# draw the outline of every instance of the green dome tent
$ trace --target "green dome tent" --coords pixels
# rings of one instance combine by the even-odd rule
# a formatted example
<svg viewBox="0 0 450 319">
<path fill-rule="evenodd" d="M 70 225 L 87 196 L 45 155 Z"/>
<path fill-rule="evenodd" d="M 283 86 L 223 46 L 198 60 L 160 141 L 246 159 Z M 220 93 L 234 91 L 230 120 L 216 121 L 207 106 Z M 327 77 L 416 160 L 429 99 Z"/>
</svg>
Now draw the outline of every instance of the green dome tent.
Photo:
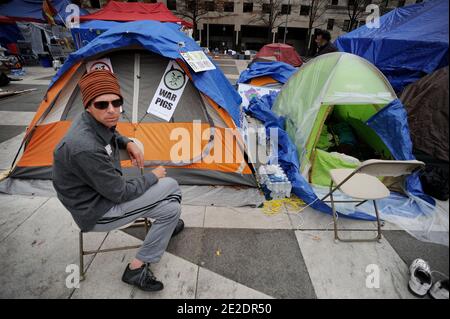
<svg viewBox="0 0 450 319">
<path fill-rule="evenodd" d="M 276 159 L 287 175 L 292 185 L 292 192 L 313 209 L 326 213 L 331 214 L 331 207 L 321 200 L 329 191 L 329 170 L 335 168 L 349 168 L 356 167 L 360 161 L 372 158 L 403 160 L 415 160 L 408 124 L 406 111 L 387 80 L 379 70 L 363 58 L 351 54 L 337 52 L 320 56 L 303 65 L 286 83 L 274 102 L 274 97 L 266 95 L 259 99 L 252 99 L 246 112 L 264 123 L 266 129 L 276 132 L 278 146 Z M 390 187 L 395 180 L 382 180 L 391 189 L 390 196 L 377 201 L 381 219 L 398 225 L 420 240 L 448 245 L 448 212 L 436 205 L 434 199 L 424 193 L 417 173 L 395 181 L 395 187 Z M 372 220 L 375 213 L 371 202 L 366 202 L 357 206 L 353 203 L 344 202 L 336 204 L 337 211 L 343 216 L 357 219 Z M 337 201 L 351 199 L 339 192 L 335 192 Z M 327 141 L 328 134 L 334 138 Z"/>
<path fill-rule="evenodd" d="M 318 57 L 304 65 L 294 76 L 290 78 L 278 97 L 273 108 L 274 112 L 286 118 L 286 130 L 297 148 L 301 165 L 301 172 L 312 184 L 328 186 L 330 181 L 328 173 L 330 169 L 343 167 L 348 168 L 356 167 L 360 161 L 370 158 L 393 159 L 389 150 L 380 138 L 366 123 L 371 117 L 388 104 L 397 98 L 393 89 L 382 73 L 366 60 L 352 54 L 336 52 Z M 353 144 L 350 149 L 341 147 L 345 144 Z"/>
</svg>

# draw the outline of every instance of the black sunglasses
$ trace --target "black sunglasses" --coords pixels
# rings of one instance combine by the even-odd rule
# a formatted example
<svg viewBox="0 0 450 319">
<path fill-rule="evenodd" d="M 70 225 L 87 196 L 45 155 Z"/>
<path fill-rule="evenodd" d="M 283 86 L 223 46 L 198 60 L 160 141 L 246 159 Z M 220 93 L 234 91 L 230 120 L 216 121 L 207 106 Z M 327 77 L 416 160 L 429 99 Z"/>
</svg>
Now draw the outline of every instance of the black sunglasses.
<svg viewBox="0 0 450 319">
<path fill-rule="evenodd" d="M 117 100 L 109 101 L 99 101 L 93 102 L 93 106 L 98 109 L 100 110 L 104 110 L 108 108 L 110 103 L 111 103 L 113 107 L 117 108 L 122 106 L 123 104 L 123 103 L 122 99 L 115 99 Z"/>
</svg>

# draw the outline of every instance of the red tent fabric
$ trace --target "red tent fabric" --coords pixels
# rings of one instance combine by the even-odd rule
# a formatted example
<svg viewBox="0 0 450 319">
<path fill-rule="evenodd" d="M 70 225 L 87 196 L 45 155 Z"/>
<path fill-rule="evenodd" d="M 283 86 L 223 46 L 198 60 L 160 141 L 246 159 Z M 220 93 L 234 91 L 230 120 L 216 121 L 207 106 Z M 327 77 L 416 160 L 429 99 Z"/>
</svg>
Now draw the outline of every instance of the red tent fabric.
<svg viewBox="0 0 450 319">
<path fill-rule="evenodd" d="M 260 58 L 272 56 L 276 57 L 277 61 L 285 62 L 295 67 L 302 66 L 303 62 L 300 56 L 292 46 L 284 44 L 278 43 L 271 43 L 273 44 L 268 44 L 262 47 L 258 53 L 257 52 L 256 58 Z"/>
<path fill-rule="evenodd" d="M 126 2 L 110 1 L 107 5 L 98 11 L 92 14 L 80 16 L 80 21 L 97 20 L 122 21 L 122 22 L 144 20 L 153 20 L 163 22 L 167 22 L 180 23 L 184 26 L 192 28 L 192 24 L 182 19 L 177 17 L 162 3 L 150 3 Z"/>
<path fill-rule="evenodd" d="M 8 17 L 2 16 L 0 14 L 0 23 L 5 24 L 11 24 L 16 22 L 12 19 Z"/>
</svg>

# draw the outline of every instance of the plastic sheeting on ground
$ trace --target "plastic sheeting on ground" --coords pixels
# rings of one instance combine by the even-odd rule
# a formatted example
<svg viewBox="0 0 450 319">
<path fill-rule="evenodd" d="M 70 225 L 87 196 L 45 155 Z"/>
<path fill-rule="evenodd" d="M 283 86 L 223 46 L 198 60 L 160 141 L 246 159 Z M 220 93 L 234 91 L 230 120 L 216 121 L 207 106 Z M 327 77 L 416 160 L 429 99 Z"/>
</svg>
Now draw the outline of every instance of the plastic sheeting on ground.
<svg viewBox="0 0 450 319">
<path fill-rule="evenodd" d="M 183 185 L 180 185 L 183 197 L 182 205 L 207 206 L 230 207 L 242 207 L 244 206 L 259 207 L 264 203 L 265 199 L 262 193 L 256 188 L 251 187 L 217 186 Z M 57 197 L 51 180 L 21 179 L 14 179 L 8 178 L 0 182 L 0 193 L 20 195 L 30 196 Z"/>
<path fill-rule="evenodd" d="M 419 240 L 449 246 L 449 222 L 448 201 L 446 209 L 438 205 L 434 206 L 409 193 L 408 197 L 391 191 L 391 195 L 388 198 L 377 200 L 377 204 L 381 219 L 398 226 Z M 336 209 L 344 215 L 351 214 L 355 209 L 355 203 L 336 203 Z M 372 202 L 368 201 L 357 208 L 364 211 L 375 218 L 375 212 Z M 325 196 L 329 191 L 327 187 L 313 186 L 315 193 L 320 197 Z M 351 200 L 348 196 L 338 191 L 332 194 L 336 201 L 347 200 Z"/>
<path fill-rule="evenodd" d="M 282 62 L 255 62 L 250 64 L 248 68 L 241 73 L 237 83 L 248 83 L 251 79 L 263 76 L 269 76 L 279 82 L 284 84 L 297 70 L 296 68 L 286 63 Z"/>
<path fill-rule="evenodd" d="M 339 50 L 358 55 L 370 61 L 385 74 L 396 91 L 400 91 L 406 86 L 426 74 L 431 73 L 437 69 L 448 65 L 449 21 L 448 17 L 449 11 L 449 0 L 433 0 L 394 9 L 381 17 L 379 28 L 370 28 L 366 25 L 338 38 L 335 43 Z"/>
</svg>

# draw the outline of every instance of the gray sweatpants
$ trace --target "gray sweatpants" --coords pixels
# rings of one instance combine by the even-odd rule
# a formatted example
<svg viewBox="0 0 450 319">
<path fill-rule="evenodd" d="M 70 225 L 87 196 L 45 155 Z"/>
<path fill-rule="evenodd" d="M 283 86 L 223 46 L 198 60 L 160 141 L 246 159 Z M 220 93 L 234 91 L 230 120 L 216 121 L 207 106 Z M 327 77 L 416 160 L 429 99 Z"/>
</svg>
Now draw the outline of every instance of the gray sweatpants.
<svg viewBox="0 0 450 319">
<path fill-rule="evenodd" d="M 136 258 L 144 262 L 151 263 L 155 263 L 159 261 L 167 247 L 168 243 L 180 217 L 181 211 L 181 191 L 177 182 L 174 179 L 166 177 L 161 179 L 143 194 L 139 197 L 133 200 L 115 205 L 98 221 L 92 231 L 104 232 L 113 230 L 133 222 L 137 219 L 145 217 L 155 219 L 141 247 L 137 253 Z"/>
</svg>

